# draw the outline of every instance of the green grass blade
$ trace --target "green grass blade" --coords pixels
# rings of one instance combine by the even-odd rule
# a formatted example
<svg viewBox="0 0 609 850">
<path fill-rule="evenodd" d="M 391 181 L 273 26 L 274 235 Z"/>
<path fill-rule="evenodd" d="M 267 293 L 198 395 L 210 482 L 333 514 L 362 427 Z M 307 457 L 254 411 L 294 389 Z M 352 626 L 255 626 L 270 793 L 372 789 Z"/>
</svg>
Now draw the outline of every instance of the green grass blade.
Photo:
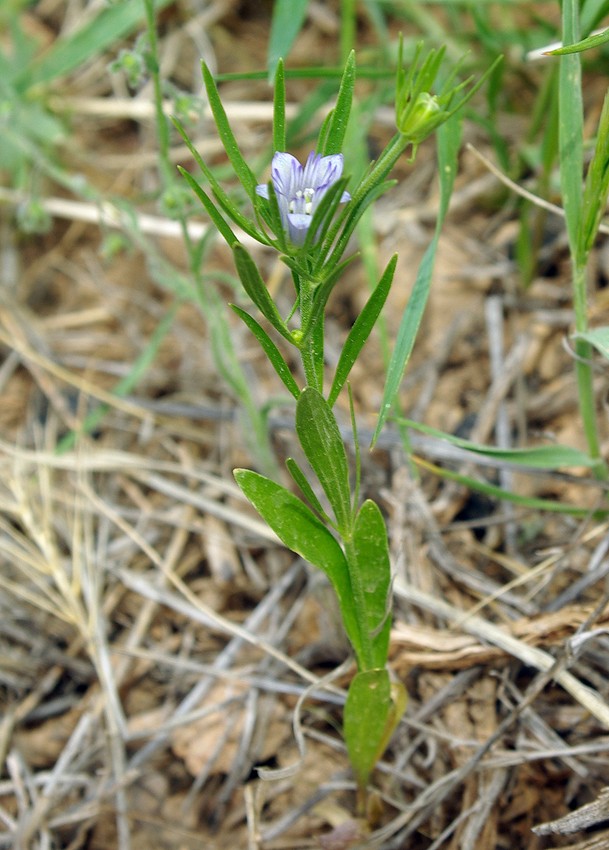
<svg viewBox="0 0 609 850">
<path fill-rule="evenodd" d="M 274 103 L 273 120 L 273 147 L 274 151 L 286 151 L 286 128 L 285 105 L 286 100 L 284 62 L 280 59 L 277 65 L 277 70 L 275 78 Z"/>
<path fill-rule="evenodd" d="M 568 515 L 575 517 L 586 517 L 599 520 L 609 516 L 609 510 L 597 510 L 556 500 L 525 496 L 521 494 L 505 490 L 499 486 L 488 483 L 446 468 L 440 467 L 428 461 L 416 456 L 412 456 L 412 460 L 420 467 L 427 470 L 440 477 L 460 484 L 472 490 L 501 501 L 506 501 L 534 511 L 543 511 Z"/>
<path fill-rule="evenodd" d="M 559 84 L 559 154 L 562 201 L 572 257 L 577 265 L 580 261 L 579 248 L 582 220 L 583 143 L 583 107 L 581 73 L 581 60 L 577 53 L 560 57 Z M 578 12 L 578 0 L 563 0 L 563 44 L 567 46 L 578 41 L 579 37 Z"/>
<path fill-rule="evenodd" d="M 274 0 L 267 60 L 268 68 L 268 82 L 273 82 L 279 59 L 286 59 L 295 40 L 305 21 L 309 0 Z"/>
<path fill-rule="evenodd" d="M 52 81 L 73 71 L 97 56 L 141 25 L 145 15 L 143 3 L 138 2 L 120 2 L 103 9 L 98 15 L 79 30 L 56 40 L 51 47 L 20 74 L 15 81 L 17 90 L 24 91 L 36 84 L 48 85 Z M 161 10 L 170 4 L 173 0 L 155 0 L 155 9 Z"/>
<path fill-rule="evenodd" d="M 511 464 L 516 464 L 540 470 L 559 470 L 568 467 L 583 467 L 590 468 L 595 466 L 596 461 L 580 450 L 565 445 L 547 445 L 525 448 L 502 449 L 497 447 L 481 445 L 409 419 L 400 418 L 396 420 L 402 425 L 420 432 L 446 441 L 453 445 L 475 454 L 499 459 Z"/>
<path fill-rule="evenodd" d="M 404 372 L 412 351 L 428 298 L 436 253 L 442 226 L 447 212 L 456 173 L 461 134 L 461 124 L 458 116 L 453 116 L 437 130 L 438 156 L 438 167 L 440 182 L 440 205 L 434 236 L 423 257 L 412 293 L 401 321 L 393 354 L 389 365 L 379 418 L 372 442 L 375 444 L 397 396 Z"/>
</svg>

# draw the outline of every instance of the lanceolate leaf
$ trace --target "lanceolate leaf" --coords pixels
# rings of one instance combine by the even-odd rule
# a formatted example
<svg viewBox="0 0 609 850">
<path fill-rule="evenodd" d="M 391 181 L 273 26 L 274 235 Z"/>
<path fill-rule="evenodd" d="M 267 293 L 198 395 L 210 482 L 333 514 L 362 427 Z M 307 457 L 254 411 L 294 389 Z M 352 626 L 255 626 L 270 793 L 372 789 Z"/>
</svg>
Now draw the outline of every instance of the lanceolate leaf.
<svg viewBox="0 0 609 850">
<path fill-rule="evenodd" d="M 351 587 L 347 564 L 343 552 L 338 543 L 324 525 L 304 503 L 286 489 L 267 478 L 249 470 L 237 469 L 234 473 L 237 483 L 245 495 L 274 532 L 286 546 L 326 574 L 333 586 L 338 598 L 343 623 L 349 639 L 358 657 L 361 653 L 361 644 L 358 625 L 353 609 Z"/>
<path fill-rule="evenodd" d="M 275 370 L 289 392 L 297 399 L 300 394 L 300 390 L 290 370 L 281 353 L 275 344 L 260 325 L 253 317 L 236 305 L 232 304 L 230 306 L 248 327 L 257 339 Z"/>
<path fill-rule="evenodd" d="M 319 480 L 333 509 L 341 534 L 347 535 L 351 527 L 352 519 L 348 461 L 343 441 L 335 418 L 328 404 L 319 391 L 311 387 L 306 387 L 302 392 L 296 405 L 296 429 L 300 443 L 307 458 Z"/>
<path fill-rule="evenodd" d="M 331 390 L 328 399 L 329 406 L 333 406 L 349 374 L 376 322 L 384 305 L 391 286 L 397 261 L 397 255 L 394 255 L 387 266 L 381 279 L 354 324 L 345 342 L 337 365 Z"/>
</svg>

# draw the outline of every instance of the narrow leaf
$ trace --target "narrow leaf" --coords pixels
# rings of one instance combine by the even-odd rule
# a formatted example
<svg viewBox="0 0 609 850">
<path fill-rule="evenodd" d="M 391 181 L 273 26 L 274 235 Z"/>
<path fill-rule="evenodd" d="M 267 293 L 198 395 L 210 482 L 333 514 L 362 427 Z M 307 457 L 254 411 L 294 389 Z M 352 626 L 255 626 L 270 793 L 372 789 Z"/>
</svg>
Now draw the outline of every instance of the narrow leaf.
<svg viewBox="0 0 609 850">
<path fill-rule="evenodd" d="M 297 463 L 293 458 L 286 458 L 286 465 L 292 478 L 306 499 L 319 516 L 323 517 L 325 521 L 330 521 L 320 502 L 305 475 Z"/>
<path fill-rule="evenodd" d="M 346 633 L 357 655 L 362 651 L 358 624 L 353 611 L 350 578 L 344 554 L 337 541 L 310 509 L 299 499 L 286 489 L 260 474 L 244 469 L 238 469 L 233 472 L 237 483 L 245 495 L 274 532 L 286 546 L 326 574 L 336 592 Z"/>
<path fill-rule="evenodd" d="M 201 202 L 212 221 L 222 236 L 229 245 L 233 245 L 237 242 L 237 238 L 234 233 L 217 208 L 211 199 L 192 175 L 180 166 L 177 167 L 179 171 L 189 184 Z"/>
<path fill-rule="evenodd" d="M 296 431 L 303 450 L 321 485 L 333 509 L 341 534 L 347 536 L 352 524 L 348 461 L 343 441 L 335 418 L 327 402 L 317 390 L 308 386 L 302 392 L 296 405 Z"/>
<path fill-rule="evenodd" d="M 292 341 L 290 333 L 283 321 L 253 260 L 242 244 L 235 240 L 233 246 L 233 253 L 236 267 L 243 286 L 249 296 L 264 316 L 281 335 L 288 340 Z"/>
<path fill-rule="evenodd" d="M 241 153 L 231 128 L 225 111 L 212 75 L 206 64 L 202 62 L 202 70 L 204 82 L 209 102 L 219 134 L 230 162 L 249 197 L 253 200 L 257 183 L 256 178 L 244 159 Z"/>
<path fill-rule="evenodd" d="M 503 488 L 444 467 L 440 467 L 420 457 L 412 456 L 412 460 L 419 466 L 446 480 L 454 481 L 476 492 L 482 493 L 492 498 L 513 503 L 534 511 L 546 511 L 552 513 L 558 513 L 576 517 L 584 517 L 597 520 L 604 519 L 609 515 L 609 511 L 604 509 L 594 509 L 587 506 L 569 504 L 552 499 L 525 496 L 519 493 L 508 491 Z"/>
<path fill-rule="evenodd" d="M 392 707 L 391 690 L 389 675 L 386 669 L 361 672 L 354 677 L 349 688 L 343 716 L 343 734 L 359 789 L 365 789 L 371 772 L 382 754 L 382 748 L 386 738 L 385 730 Z"/>
<path fill-rule="evenodd" d="M 184 127 L 176 117 L 172 117 L 172 122 L 182 137 L 190 152 L 206 179 L 218 204 L 227 216 L 244 231 L 263 244 L 268 244 L 268 240 L 253 224 L 235 205 L 221 186 L 192 143 Z M 184 176 L 187 172 L 179 165 L 178 169 Z"/>
<path fill-rule="evenodd" d="M 248 327 L 260 344 L 270 362 L 286 388 L 296 400 L 300 394 L 300 390 L 285 360 L 277 347 L 257 321 L 250 315 L 235 304 L 230 304 L 231 308 L 242 320 Z"/>
<path fill-rule="evenodd" d="M 336 104 L 332 112 L 332 117 L 325 131 L 325 139 L 322 152 L 326 155 L 341 153 L 351 110 L 356 71 L 355 62 L 355 54 L 352 50 L 346 63 L 340 86 Z"/>
<path fill-rule="evenodd" d="M 600 46 L 609 40 L 609 28 L 600 33 L 593 34 L 573 44 L 565 46 L 549 51 L 547 55 L 564 55 L 577 53 Z"/>
<path fill-rule="evenodd" d="M 387 266 L 380 280 L 354 324 L 345 342 L 336 368 L 335 375 L 328 399 L 330 407 L 334 405 L 353 365 L 356 361 L 378 318 L 387 298 L 392 283 L 398 256 L 394 255 Z"/>
</svg>

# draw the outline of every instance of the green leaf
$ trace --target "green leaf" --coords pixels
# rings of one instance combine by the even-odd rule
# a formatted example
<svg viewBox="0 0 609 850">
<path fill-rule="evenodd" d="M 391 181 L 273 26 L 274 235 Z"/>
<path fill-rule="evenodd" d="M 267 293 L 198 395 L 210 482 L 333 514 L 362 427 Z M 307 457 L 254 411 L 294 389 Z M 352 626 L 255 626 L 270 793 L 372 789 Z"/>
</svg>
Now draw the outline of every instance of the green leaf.
<svg viewBox="0 0 609 850">
<path fill-rule="evenodd" d="M 524 496 L 518 493 L 506 490 L 500 487 L 447 468 L 440 467 L 417 456 L 412 456 L 413 460 L 417 465 L 441 478 L 456 482 L 470 489 L 501 501 L 507 501 L 535 511 L 544 511 L 563 514 L 575 517 L 585 517 L 590 519 L 599 520 L 607 518 L 609 511 L 604 509 L 596 509 L 586 506 L 570 504 L 551 499 Z"/>
<path fill-rule="evenodd" d="M 601 354 L 607 359 L 609 359 L 609 326 L 602 326 L 584 332 L 573 334 L 573 338 L 583 340 L 591 344 Z"/>
<path fill-rule="evenodd" d="M 376 429 L 371 444 L 375 444 L 397 396 L 405 369 L 410 358 L 429 294 L 434 264 L 442 226 L 446 215 L 457 169 L 457 160 L 461 136 L 461 125 L 458 116 L 453 116 L 437 130 L 438 151 L 438 168 L 440 183 L 440 206 L 434 236 L 422 259 L 411 295 L 401 321 L 394 350 L 388 369 L 382 402 Z"/>
<path fill-rule="evenodd" d="M 343 734 L 358 786 L 362 790 L 366 787 L 370 775 L 386 746 L 386 730 L 392 709 L 391 688 L 388 671 L 383 669 L 360 672 L 354 677 L 349 688 L 343 716 Z"/>
<path fill-rule="evenodd" d="M 202 67 L 203 78 L 209 102 L 219 134 L 230 162 L 233 168 L 250 199 L 255 200 L 257 180 L 244 159 L 234 136 L 212 75 L 204 61 Z"/>
<path fill-rule="evenodd" d="M 392 283 L 398 256 L 394 255 L 387 266 L 379 282 L 353 326 L 345 342 L 336 368 L 333 382 L 328 399 L 329 406 L 333 406 L 350 372 L 373 328 L 385 303 Z"/>
<path fill-rule="evenodd" d="M 242 320 L 248 327 L 260 344 L 273 367 L 287 389 L 296 400 L 300 394 L 300 390 L 285 360 L 277 347 L 257 321 L 250 315 L 235 304 L 230 304 L 231 308 Z"/>
<path fill-rule="evenodd" d="M 216 200 L 225 214 L 247 233 L 262 244 L 268 244 L 268 239 L 257 229 L 253 225 L 249 218 L 243 215 L 235 205 L 221 186 L 192 143 L 184 127 L 176 117 L 172 117 L 172 121 L 182 137 L 190 152 L 209 184 Z M 178 169 L 184 176 L 188 173 L 179 165 Z M 193 181 L 196 179 L 191 175 Z"/>
<path fill-rule="evenodd" d="M 356 70 L 355 61 L 355 54 L 352 50 L 346 63 L 340 86 L 336 104 L 332 112 L 332 117 L 328 125 L 324 129 L 324 140 L 322 152 L 325 155 L 337 154 L 341 152 L 346 132 L 352 104 Z"/>
<path fill-rule="evenodd" d="M 275 79 L 273 122 L 273 147 L 274 151 L 286 151 L 286 129 L 285 106 L 286 96 L 285 85 L 284 62 L 279 58 Z"/>
<path fill-rule="evenodd" d="M 308 6 L 308 0 L 275 0 L 273 7 L 268 53 L 268 76 L 269 82 L 273 81 L 278 63 L 281 58 L 285 60 L 304 22 Z"/>
<path fill-rule="evenodd" d="M 476 454 L 499 459 L 512 463 L 539 469 L 554 470 L 577 466 L 595 467 L 596 461 L 580 450 L 557 444 L 523 448 L 504 449 L 491 446 L 484 446 L 411 420 L 399 417 L 395 418 L 400 424 L 426 434 L 445 440 L 453 445 Z M 606 345 L 609 345 L 609 327 L 605 336 Z M 609 348 L 605 356 L 609 357 Z"/>
<path fill-rule="evenodd" d="M 213 223 L 227 243 L 232 246 L 237 242 L 237 237 L 218 210 L 216 206 L 211 199 L 192 175 L 179 165 L 178 170 L 189 184 L 201 202 Z"/>
<path fill-rule="evenodd" d="M 363 642 L 369 641 L 371 654 L 366 663 L 372 668 L 380 668 L 386 666 L 391 625 L 390 589 L 391 581 L 391 569 L 386 527 L 380 510 L 373 500 L 366 500 L 358 512 L 354 526 L 351 545 L 348 549 L 348 560 L 357 618 L 363 637 Z M 361 603 L 363 610 L 358 610 Z"/>
<path fill-rule="evenodd" d="M 303 502 L 282 486 L 259 474 L 245 469 L 238 469 L 233 472 L 237 483 L 245 495 L 274 532 L 287 547 L 324 572 L 330 581 L 337 595 L 344 627 L 357 656 L 361 654 L 361 643 L 358 624 L 354 614 L 351 587 L 348 568 L 343 552 L 338 543 L 321 521 Z"/>
<path fill-rule="evenodd" d="M 232 247 L 236 268 L 245 290 L 254 303 L 269 322 L 287 340 L 292 341 L 291 335 L 284 323 L 252 258 L 242 244 L 235 240 Z"/>
<path fill-rule="evenodd" d="M 321 485 L 332 507 L 342 536 L 348 536 L 352 523 L 352 518 L 348 460 L 343 441 L 335 418 L 328 404 L 319 391 L 310 386 L 302 391 L 296 406 L 296 431 L 303 450 Z"/>
<path fill-rule="evenodd" d="M 305 256 L 318 240 L 318 236 L 325 232 L 337 209 L 341 202 L 342 195 L 348 182 L 347 178 L 341 178 L 327 189 L 318 205 L 312 218 L 302 249 Z"/>
</svg>

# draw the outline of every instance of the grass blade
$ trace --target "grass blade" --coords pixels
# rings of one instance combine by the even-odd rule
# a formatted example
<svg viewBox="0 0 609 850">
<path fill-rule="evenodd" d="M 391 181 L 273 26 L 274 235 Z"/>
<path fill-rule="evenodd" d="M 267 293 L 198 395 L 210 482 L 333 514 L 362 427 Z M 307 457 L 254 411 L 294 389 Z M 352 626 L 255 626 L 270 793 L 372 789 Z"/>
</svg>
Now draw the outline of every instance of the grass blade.
<svg viewBox="0 0 609 850">
<path fill-rule="evenodd" d="M 308 7 L 309 0 L 274 0 L 268 51 L 268 82 L 273 82 L 278 64 L 280 59 L 286 59 L 295 40 L 305 20 Z"/>
</svg>

